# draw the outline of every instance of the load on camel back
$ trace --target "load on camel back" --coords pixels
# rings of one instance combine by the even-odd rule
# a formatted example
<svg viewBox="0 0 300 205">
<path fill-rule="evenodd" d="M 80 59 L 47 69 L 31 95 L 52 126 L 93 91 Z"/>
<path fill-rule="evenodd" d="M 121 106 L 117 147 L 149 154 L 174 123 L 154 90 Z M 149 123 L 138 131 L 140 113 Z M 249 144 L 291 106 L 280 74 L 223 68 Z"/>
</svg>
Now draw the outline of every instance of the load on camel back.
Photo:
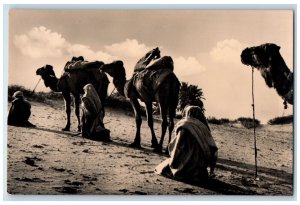
<svg viewBox="0 0 300 205">
<path fill-rule="evenodd" d="M 75 72 L 79 70 L 90 71 L 96 70 L 97 69 L 104 64 L 102 61 L 93 61 L 91 62 L 85 61 L 83 56 L 75 57 L 76 56 L 72 57 L 71 61 L 68 61 L 65 66 L 64 69 L 64 74 L 70 72 Z"/>
<path fill-rule="evenodd" d="M 109 64 L 105 64 L 99 68 L 113 78 L 113 83 L 119 94 L 129 99 L 134 111 L 136 126 L 136 130 L 134 142 L 130 144 L 130 147 L 141 148 L 141 139 L 140 130 L 142 122 L 141 113 L 141 108 L 139 100 L 143 101 L 146 105 L 146 109 L 148 125 L 151 131 L 151 147 L 153 147 L 155 152 L 162 152 L 163 143 L 167 128 L 169 128 L 169 143 L 174 126 L 174 119 L 178 103 L 178 99 L 180 87 L 180 83 L 177 77 L 173 71 L 174 69 L 172 58 L 168 56 L 160 58 L 160 52 L 158 48 L 154 48 L 140 59 L 135 67 L 135 72 L 130 80 L 126 80 L 126 73 L 122 61 L 114 61 Z M 152 105 L 153 101 L 159 104 L 161 119 L 161 133 L 160 142 L 158 143 L 153 126 Z"/>
<path fill-rule="evenodd" d="M 99 69 L 104 63 L 100 61 L 96 61 L 90 62 L 84 61 L 84 59 L 81 55 L 80 57 L 73 57 L 71 61 L 67 62 L 64 68 L 64 72 L 59 79 L 57 78 L 52 65 L 46 65 L 37 69 L 36 71 L 36 75 L 40 75 L 44 82 L 45 86 L 50 88 L 53 92 L 61 92 L 63 96 L 65 103 L 65 108 L 67 117 L 66 120 L 66 126 L 61 130 L 66 131 L 70 131 L 71 121 L 71 94 L 73 95 L 75 104 L 75 114 L 77 118 L 78 124 L 78 131 L 81 131 L 80 116 L 80 95 L 84 94 L 84 86 L 88 84 L 92 84 L 96 91 L 100 99 L 102 104 L 104 105 L 107 96 L 107 92 L 109 81 L 106 74 Z M 104 113 L 104 106 L 102 106 L 102 109 Z"/>
<path fill-rule="evenodd" d="M 71 60 L 66 63 L 64 67 L 64 72 L 61 77 L 61 79 L 66 78 L 70 78 L 71 76 L 71 74 L 76 73 L 84 72 L 88 74 L 89 74 L 89 78 L 92 78 L 89 80 L 95 81 L 99 81 L 103 80 L 101 75 L 100 77 L 99 74 L 99 68 L 105 63 L 101 61 L 94 61 L 90 62 L 85 60 L 83 56 L 75 57 L 74 55 Z M 82 89 L 84 85 L 81 85 L 80 92 L 82 95 Z M 108 79 L 105 80 L 108 81 Z M 87 84 L 86 82 L 85 86 Z"/>
<path fill-rule="evenodd" d="M 137 62 L 134 68 L 134 72 L 132 77 L 126 85 L 125 90 L 125 96 L 128 98 L 130 91 L 134 87 L 142 94 L 144 99 L 146 97 L 145 101 L 153 101 L 156 92 L 162 83 L 166 78 L 168 76 L 173 73 L 174 67 L 172 58 L 169 56 L 165 56 L 161 57 L 159 47 L 153 49 L 147 53 Z"/>
</svg>

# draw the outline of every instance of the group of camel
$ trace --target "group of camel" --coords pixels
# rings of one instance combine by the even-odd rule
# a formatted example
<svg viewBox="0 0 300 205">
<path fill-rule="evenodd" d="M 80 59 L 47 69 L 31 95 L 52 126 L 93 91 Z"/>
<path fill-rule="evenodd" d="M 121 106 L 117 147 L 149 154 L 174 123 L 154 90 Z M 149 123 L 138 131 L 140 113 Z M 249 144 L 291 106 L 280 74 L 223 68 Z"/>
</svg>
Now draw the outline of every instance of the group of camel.
<svg viewBox="0 0 300 205">
<path fill-rule="evenodd" d="M 113 83 L 119 94 L 124 96 L 129 99 L 135 113 L 136 131 L 134 142 L 129 146 L 139 148 L 141 147 L 141 137 L 140 130 L 142 122 L 141 113 L 141 106 L 138 99 L 144 102 L 146 106 L 148 125 L 151 131 L 151 140 L 152 146 L 156 152 L 162 152 L 164 138 L 168 126 L 169 130 L 169 143 L 170 141 L 172 132 L 174 128 L 174 119 L 178 102 L 178 98 L 180 87 L 180 83 L 173 71 L 173 59 L 169 56 L 165 56 L 161 57 L 159 49 L 155 48 L 147 53 L 138 62 L 142 62 L 146 68 L 149 64 L 159 58 L 159 62 L 152 65 L 154 72 L 160 69 L 165 71 L 164 79 L 160 79 L 162 75 L 152 75 L 153 77 L 148 79 L 148 88 L 151 84 L 150 97 L 143 92 L 141 84 L 146 82 L 132 79 L 127 80 L 124 66 L 122 61 L 118 60 L 108 64 L 98 61 L 92 62 L 91 66 L 87 69 L 68 70 L 58 79 L 51 65 L 46 65 L 36 70 L 36 74 L 41 76 L 44 81 L 45 86 L 56 92 L 62 92 L 65 102 L 65 106 L 67 117 L 67 123 L 63 131 L 70 131 L 71 93 L 74 97 L 75 105 L 75 112 L 78 122 L 78 131 L 80 131 L 80 115 L 79 117 L 80 96 L 83 92 L 83 87 L 89 83 L 94 86 L 103 104 L 105 103 L 109 81 L 106 74 L 110 75 L 113 79 Z M 247 48 L 242 52 L 241 57 L 242 63 L 257 68 L 269 87 L 274 87 L 279 95 L 288 103 L 293 104 L 293 73 L 289 70 L 279 52 L 280 47 L 274 44 L 265 44 L 255 47 Z M 152 105 L 153 102 L 158 102 L 162 119 L 161 126 L 161 134 L 159 144 L 155 134 L 153 126 Z M 158 80 L 162 81 L 159 85 L 155 84 Z"/>
<path fill-rule="evenodd" d="M 41 76 L 44 81 L 45 86 L 56 92 L 62 92 L 64 98 L 67 117 L 67 123 L 63 131 L 70 131 L 71 93 L 74 97 L 75 105 L 75 112 L 78 122 L 78 131 L 80 131 L 80 116 L 79 118 L 80 95 L 83 94 L 83 87 L 89 83 L 94 86 L 99 96 L 104 105 L 107 95 L 107 91 L 109 82 L 106 73 L 113 78 L 113 83 L 119 93 L 120 94 L 128 98 L 134 110 L 136 125 L 136 133 L 134 141 L 130 146 L 132 147 L 141 148 L 141 139 L 140 130 L 142 122 L 141 113 L 141 107 L 138 98 L 146 104 L 147 120 L 151 131 L 152 137 L 151 143 L 155 151 L 160 152 L 162 151 L 163 143 L 167 128 L 169 126 L 169 143 L 174 126 L 174 119 L 178 102 L 180 83 L 174 73 L 169 71 L 174 69 L 165 67 L 161 68 L 168 72 L 161 84 L 156 88 L 153 94 L 153 98 L 149 98 L 145 93 L 141 91 L 141 87 L 126 79 L 126 73 L 122 61 L 118 60 L 108 64 L 98 61 L 98 63 L 94 63 L 95 67 L 87 69 L 79 69 L 72 71 L 70 70 L 58 79 L 55 74 L 52 65 L 46 65 L 36 70 L 36 74 Z M 162 121 L 161 126 L 161 136 L 159 144 L 155 134 L 153 126 L 152 105 L 154 101 L 159 104 Z M 146 54 L 147 58 L 146 66 L 153 60 L 160 58 L 160 53 L 158 49 L 153 49 Z M 160 65 L 173 65 L 172 57 L 162 57 L 160 61 Z M 153 83 L 161 77 L 157 75 L 156 78 L 152 79 Z M 171 63 L 163 63 L 166 59 Z"/>
</svg>

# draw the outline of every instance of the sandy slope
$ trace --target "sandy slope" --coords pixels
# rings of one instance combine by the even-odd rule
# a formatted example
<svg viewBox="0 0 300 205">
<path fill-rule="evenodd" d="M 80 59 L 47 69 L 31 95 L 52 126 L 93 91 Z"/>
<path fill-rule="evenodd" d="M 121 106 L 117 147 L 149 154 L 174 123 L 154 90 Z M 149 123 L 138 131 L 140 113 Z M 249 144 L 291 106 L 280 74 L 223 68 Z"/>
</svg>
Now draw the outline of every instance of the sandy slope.
<svg viewBox="0 0 300 205">
<path fill-rule="evenodd" d="M 157 164 L 164 160 L 166 156 L 153 153 L 150 147 L 150 132 L 145 121 L 142 126 L 142 143 L 143 149 L 136 149 L 128 148 L 128 144 L 133 141 L 135 130 L 135 123 L 132 114 L 108 109 L 105 116 L 106 127 L 110 129 L 113 142 L 108 144 L 84 139 L 79 136 L 73 137 L 77 127 L 74 114 L 72 113 L 73 124 L 71 128 L 73 132 L 68 133 L 60 131 L 65 124 L 65 114 L 62 106 L 56 107 L 34 103 L 32 109 L 33 114 L 30 121 L 38 126 L 38 128 L 23 128 L 8 126 L 7 147 L 8 147 L 7 182 L 8 192 L 12 194 L 122 194 L 174 195 L 183 194 L 203 195 L 238 194 L 293 195 L 293 142 L 292 125 L 276 126 L 265 126 L 257 130 L 258 158 L 258 165 L 259 181 L 253 181 L 254 169 L 253 131 L 242 128 L 239 124 L 229 125 L 211 125 L 213 135 L 219 148 L 219 159 L 216 174 L 216 179 L 207 185 L 196 186 L 172 180 L 155 174 L 154 169 Z M 156 134 L 160 132 L 160 125 L 155 123 Z"/>
</svg>

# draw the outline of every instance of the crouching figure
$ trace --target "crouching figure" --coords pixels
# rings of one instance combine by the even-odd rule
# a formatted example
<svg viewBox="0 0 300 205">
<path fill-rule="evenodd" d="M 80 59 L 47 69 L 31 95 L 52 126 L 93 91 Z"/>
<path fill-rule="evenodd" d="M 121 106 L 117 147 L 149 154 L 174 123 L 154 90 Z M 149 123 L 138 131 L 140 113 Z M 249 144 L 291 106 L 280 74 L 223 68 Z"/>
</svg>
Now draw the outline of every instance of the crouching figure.
<svg viewBox="0 0 300 205">
<path fill-rule="evenodd" d="M 104 127 L 103 119 L 104 117 L 104 112 L 102 108 L 102 104 L 98 95 L 95 89 L 92 84 L 88 84 L 84 86 L 83 91 L 84 89 L 84 94 L 82 98 L 81 97 L 82 103 L 82 136 L 89 139 L 103 141 L 111 141 L 110 138 L 110 131 Z"/>
<path fill-rule="evenodd" d="M 164 161 L 155 168 L 155 172 L 164 176 L 181 181 L 198 184 L 204 182 L 209 178 L 208 167 L 210 168 L 210 175 L 213 177 L 217 159 L 218 149 L 212 136 L 206 119 L 200 107 L 196 106 L 189 106 L 184 109 L 183 115 L 183 119 L 176 124 L 175 131 L 175 136 L 170 143 L 168 149 L 171 157 Z"/>
<path fill-rule="evenodd" d="M 24 99 L 24 97 L 23 92 L 19 91 L 16 91 L 13 95 L 13 99 L 12 104 L 9 111 L 8 118 L 8 122 L 7 120 L 8 125 L 24 127 L 37 127 L 28 121 L 31 114 L 31 106 L 29 102 Z"/>
</svg>

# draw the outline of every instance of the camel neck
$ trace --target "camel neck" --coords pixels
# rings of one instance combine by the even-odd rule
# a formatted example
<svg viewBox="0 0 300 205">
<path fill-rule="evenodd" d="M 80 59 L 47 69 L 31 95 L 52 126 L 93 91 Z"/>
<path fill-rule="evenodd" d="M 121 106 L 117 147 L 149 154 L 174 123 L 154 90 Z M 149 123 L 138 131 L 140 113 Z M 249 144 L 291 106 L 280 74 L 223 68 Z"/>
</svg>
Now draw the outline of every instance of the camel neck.
<svg viewBox="0 0 300 205">
<path fill-rule="evenodd" d="M 126 78 L 125 80 L 121 80 L 113 79 L 113 83 L 115 86 L 120 95 L 124 96 L 125 98 L 124 89 L 126 81 Z"/>
<path fill-rule="evenodd" d="M 280 54 L 277 55 L 277 56 L 273 58 L 274 60 L 271 65 L 272 69 L 271 68 L 272 71 L 273 85 L 277 91 L 277 92 L 280 96 L 284 96 L 288 93 L 289 93 L 292 88 L 293 84 L 293 75 L 292 73 L 287 66 L 284 60 Z"/>
<path fill-rule="evenodd" d="M 280 67 L 284 69 L 284 70 L 288 69 L 289 70 L 284 60 L 280 54 L 278 53 L 274 58 L 273 56 L 274 62 L 272 64 L 273 67 Z"/>
<path fill-rule="evenodd" d="M 58 83 L 59 79 L 55 76 L 45 76 L 41 78 L 45 81 L 44 82 L 45 86 L 50 88 L 52 91 L 57 92 L 61 92 L 61 91 L 58 86 Z"/>
</svg>

